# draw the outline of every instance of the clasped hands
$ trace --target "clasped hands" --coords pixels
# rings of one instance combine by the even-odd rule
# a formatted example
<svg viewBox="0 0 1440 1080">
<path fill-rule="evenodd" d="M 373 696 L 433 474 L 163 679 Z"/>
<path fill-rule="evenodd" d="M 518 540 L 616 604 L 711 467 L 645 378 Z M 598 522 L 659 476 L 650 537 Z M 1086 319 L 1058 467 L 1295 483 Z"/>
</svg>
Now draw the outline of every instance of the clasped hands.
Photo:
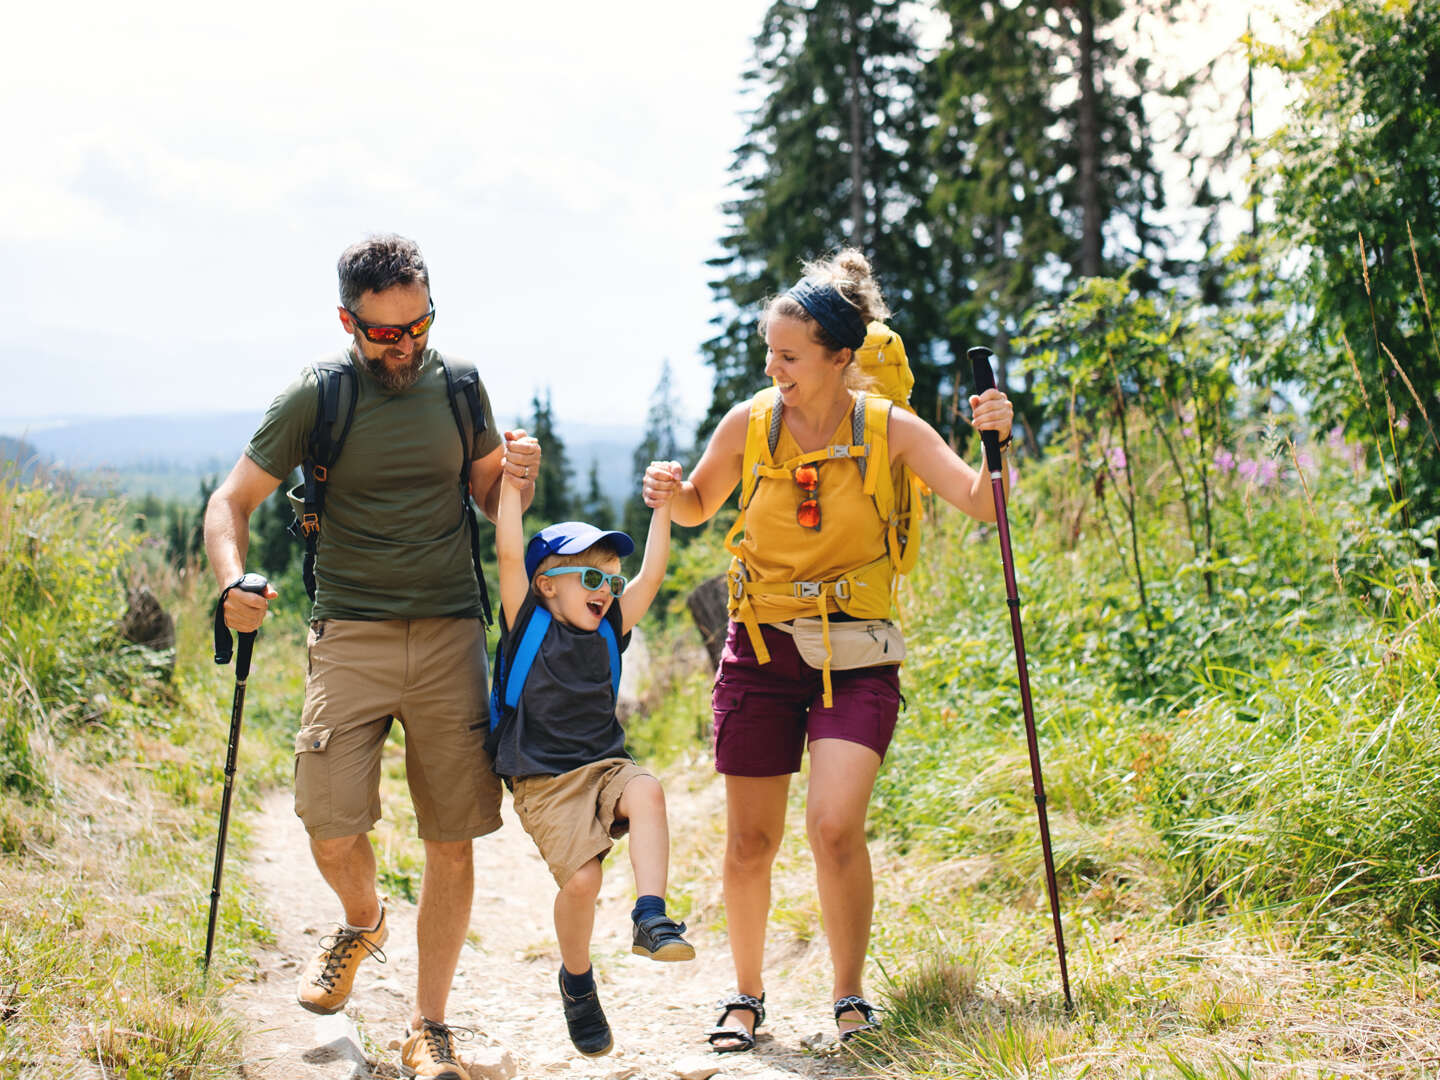
<svg viewBox="0 0 1440 1080">
<path fill-rule="evenodd" d="M 526 485 L 534 483 L 538 475 L 542 456 L 542 451 L 539 442 L 522 429 L 504 432 L 504 453 L 502 461 L 502 476 L 508 482 L 523 489 Z"/>
</svg>

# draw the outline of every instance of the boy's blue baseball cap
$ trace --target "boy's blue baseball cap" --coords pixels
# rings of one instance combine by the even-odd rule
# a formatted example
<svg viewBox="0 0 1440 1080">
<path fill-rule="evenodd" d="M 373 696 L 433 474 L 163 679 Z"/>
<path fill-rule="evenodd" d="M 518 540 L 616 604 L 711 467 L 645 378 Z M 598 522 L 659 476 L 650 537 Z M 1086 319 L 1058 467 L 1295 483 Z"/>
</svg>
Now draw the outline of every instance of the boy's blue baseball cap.
<svg viewBox="0 0 1440 1080">
<path fill-rule="evenodd" d="M 634 542 L 629 535 L 621 531 L 611 530 L 607 531 L 585 522 L 569 521 L 549 525 L 530 539 L 526 549 L 525 562 L 527 577 L 533 579 L 539 565 L 545 557 L 555 554 L 573 554 L 587 549 L 603 539 L 609 539 L 621 557 L 629 556 L 634 550 Z"/>
</svg>

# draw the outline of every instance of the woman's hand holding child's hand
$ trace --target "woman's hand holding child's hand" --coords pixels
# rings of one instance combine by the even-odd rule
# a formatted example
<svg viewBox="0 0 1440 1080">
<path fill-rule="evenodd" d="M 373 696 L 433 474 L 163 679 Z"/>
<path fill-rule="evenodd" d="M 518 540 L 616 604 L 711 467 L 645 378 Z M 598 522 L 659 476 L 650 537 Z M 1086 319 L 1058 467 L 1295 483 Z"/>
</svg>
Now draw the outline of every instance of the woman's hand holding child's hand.
<svg viewBox="0 0 1440 1080">
<path fill-rule="evenodd" d="M 667 504 L 680 489 L 683 470 L 679 463 L 672 461 L 652 461 L 647 467 L 642 482 L 642 495 L 647 508 L 656 509 Z"/>
</svg>

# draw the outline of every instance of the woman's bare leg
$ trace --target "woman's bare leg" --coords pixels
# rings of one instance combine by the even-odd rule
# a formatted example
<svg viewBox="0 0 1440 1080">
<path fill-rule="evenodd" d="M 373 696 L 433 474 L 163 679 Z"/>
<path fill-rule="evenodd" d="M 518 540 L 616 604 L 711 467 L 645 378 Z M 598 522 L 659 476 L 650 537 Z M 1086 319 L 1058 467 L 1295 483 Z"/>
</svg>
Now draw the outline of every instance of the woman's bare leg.
<svg viewBox="0 0 1440 1080">
<path fill-rule="evenodd" d="M 815 861 L 819 900 L 833 966 L 833 1001 L 849 995 L 863 995 L 863 971 L 873 915 L 873 877 L 864 833 L 868 806 L 881 759 L 872 749 L 840 739 L 822 739 L 810 743 L 810 776 L 807 797 L 807 833 Z M 847 1014 L 840 1027 L 841 1033 L 863 1022 L 857 1014 Z"/>
<path fill-rule="evenodd" d="M 771 890 L 771 870 L 782 839 L 790 774 L 771 777 L 726 776 L 727 831 L 723 875 L 728 934 L 738 991 L 759 998 L 764 991 L 763 968 L 765 937 Z M 740 1026 L 753 1031 L 755 1016 L 745 1009 L 728 1013 L 721 1019 L 722 1026 Z"/>
</svg>

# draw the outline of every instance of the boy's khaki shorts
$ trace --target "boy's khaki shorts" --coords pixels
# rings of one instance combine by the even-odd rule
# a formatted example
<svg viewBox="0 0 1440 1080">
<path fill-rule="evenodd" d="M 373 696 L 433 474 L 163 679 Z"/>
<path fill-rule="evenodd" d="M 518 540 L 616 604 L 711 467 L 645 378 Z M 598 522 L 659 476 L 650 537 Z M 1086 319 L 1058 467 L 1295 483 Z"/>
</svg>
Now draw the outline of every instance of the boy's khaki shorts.
<svg viewBox="0 0 1440 1080">
<path fill-rule="evenodd" d="M 513 806 L 523 826 L 535 841 L 557 884 L 562 888 L 574 873 L 591 859 L 608 855 L 615 839 L 627 834 L 629 820 L 616 817 L 617 804 L 627 785 L 637 777 L 652 775 L 628 758 L 608 758 L 553 777 L 538 776 L 514 780 Z"/>
<path fill-rule="evenodd" d="M 482 745 L 488 722 L 485 640 L 481 621 L 470 617 L 383 621 L 325 620 L 313 623 L 307 640 L 308 667 L 301 725 L 295 739 L 295 810 L 313 839 L 329 839 L 367 833 L 381 817 L 379 789 L 382 749 L 393 718 L 400 720 L 405 732 L 406 775 L 421 839 L 448 842 L 468 840 L 499 829 L 501 788 Z"/>
</svg>

